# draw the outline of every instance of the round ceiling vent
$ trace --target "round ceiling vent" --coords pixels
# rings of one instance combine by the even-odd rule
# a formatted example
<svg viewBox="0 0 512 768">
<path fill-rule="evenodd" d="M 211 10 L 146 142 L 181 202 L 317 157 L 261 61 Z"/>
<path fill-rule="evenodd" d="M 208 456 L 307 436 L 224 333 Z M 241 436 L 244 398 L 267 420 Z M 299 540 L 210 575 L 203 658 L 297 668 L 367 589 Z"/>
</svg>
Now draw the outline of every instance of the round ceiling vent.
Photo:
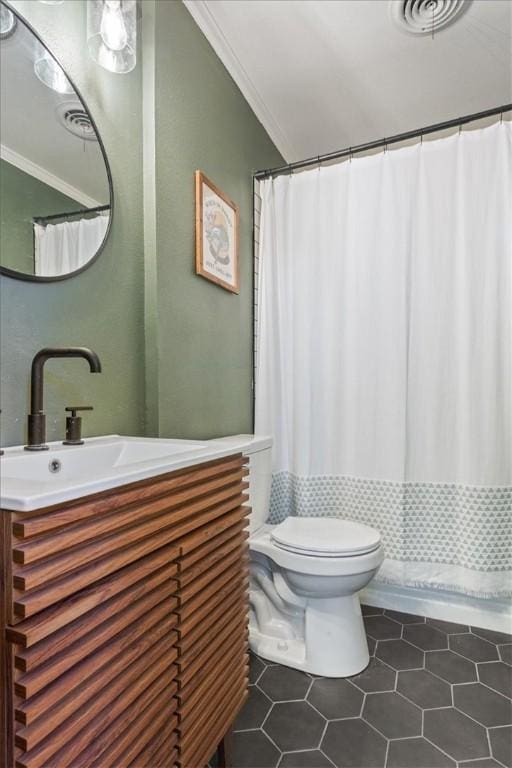
<svg viewBox="0 0 512 768">
<path fill-rule="evenodd" d="M 79 102 L 67 102 L 60 105 L 57 109 L 58 118 L 61 124 L 72 134 L 82 139 L 93 141 L 97 141 L 97 136 L 89 116 L 82 106 Z"/>
<path fill-rule="evenodd" d="M 469 6 L 470 0 L 391 0 L 390 7 L 392 17 L 402 30 L 413 35 L 431 35 L 454 23 Z"/>
</svg>

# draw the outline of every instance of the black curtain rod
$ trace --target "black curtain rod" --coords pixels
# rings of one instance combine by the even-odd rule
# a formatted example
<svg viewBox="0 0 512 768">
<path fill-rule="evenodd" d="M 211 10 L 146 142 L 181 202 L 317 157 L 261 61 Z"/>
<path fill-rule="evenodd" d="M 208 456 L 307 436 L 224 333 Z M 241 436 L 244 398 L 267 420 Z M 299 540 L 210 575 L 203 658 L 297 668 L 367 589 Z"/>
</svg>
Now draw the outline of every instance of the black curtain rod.
<svg viewBox="0 0 512 768">
<path fill-rule="evenodd" d="M 82 216 L 89 213 L 93 213 L 100 212 L 106 210 L 110 210 L 110 204 L 90 208 L 80 209 L 74 211 L 54 214 L 52 215 L 40 217 L 33 217 L 32 222 L 35 223 L 42 223 L 50 221 L 55 219 L 73 217 L 78 215 Z"/>
<path fill-rule="evenodd" d="M 459 127 L 465 124 L 488 117 L 496 116 L 512 110 L 512 104 L 507 104 L 502 106 L 428 126 L 389 137 L 362 144 L 277 167 L 272 169 L 256 171 L 253 175 L 255 179 L 261 179 L 290 172 L 296 169 L 300 169 L 332 160 L 348 157 L 358 153 L 382 147 L 414 138 L 418 138 L 428 134 L 455 127 Z"/>
</svg>

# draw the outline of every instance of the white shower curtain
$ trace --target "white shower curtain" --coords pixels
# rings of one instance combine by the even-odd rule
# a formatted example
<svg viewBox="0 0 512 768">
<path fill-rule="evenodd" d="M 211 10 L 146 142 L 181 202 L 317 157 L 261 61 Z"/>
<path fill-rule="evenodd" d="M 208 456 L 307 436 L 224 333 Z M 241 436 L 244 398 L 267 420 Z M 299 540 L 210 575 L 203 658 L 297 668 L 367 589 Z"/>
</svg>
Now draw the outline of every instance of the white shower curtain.
<svg viewBox="0 0 512 768">
<path fill-rule="evenodd" d="M 370 524 L 381 530 L 387 557 L 378 578 L 389 583 L 454 590 L 477 596 L 504 596 L 511 593 L 512 421 L 512 126 L 504 121 L 488 128 L 262 182 L 257 318 L 256 431 L 275 435 L 271 520 L 276 522 L 288 515 L 338 515 Z"/>
<path fill-rule="evenodd" d="M 102 243 L 109 223 L 109 214 L 102 214 L 91 218 L 83 218 L 73 221 L 64 221 L 59 223 L 46 225 L 34 224 L 35 264 L 35 274 L 41 276 L 55 276 L 74 272 L 85 264 L 95 255 Z"/>
</svg>

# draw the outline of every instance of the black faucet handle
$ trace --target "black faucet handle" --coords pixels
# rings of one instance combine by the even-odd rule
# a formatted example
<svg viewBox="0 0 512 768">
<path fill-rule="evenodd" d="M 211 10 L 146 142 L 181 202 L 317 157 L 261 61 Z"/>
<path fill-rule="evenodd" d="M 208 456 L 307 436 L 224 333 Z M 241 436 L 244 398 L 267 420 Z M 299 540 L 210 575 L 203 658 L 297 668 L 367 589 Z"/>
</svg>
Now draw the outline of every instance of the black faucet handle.
<svg viewBox="0 0 512 768">
<path fill-rule="evenodd" d="M 68 406 L 64 408 L 66 412 L 71 412 L 71 416 L 66 416 L 66 438 L 63 442 L 64 445 L 82 445 L 83 441 L 81 437 L 81 417 L 76 415 L 78 411 L 89 411 L 93 410 L 93 406 Z"/>
<path fill-rule="evenodd" d="M 89 411 L 93 410 L 93 406 L 67 406 L 64 411 L 71 412 L 73 418 L 74 416 L 75 418 L 77 410 L 78 411 Z"/>
</svg>

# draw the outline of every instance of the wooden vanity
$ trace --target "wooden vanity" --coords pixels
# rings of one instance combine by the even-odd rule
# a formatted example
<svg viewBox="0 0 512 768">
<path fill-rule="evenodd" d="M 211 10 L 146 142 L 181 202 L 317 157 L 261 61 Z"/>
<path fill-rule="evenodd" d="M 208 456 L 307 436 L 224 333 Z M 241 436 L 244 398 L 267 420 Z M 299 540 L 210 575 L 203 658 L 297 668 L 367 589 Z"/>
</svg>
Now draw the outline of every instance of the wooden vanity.
<svg viewBox="0 0 512 768">
<path fill-rule="evenodd" d="M 7 768 L 164 767 L 203 768 L 234 721 L 248 694 L 248 605 L 247 458 L 236 454 L 33 512 L 2 511 L 3 536 L 1 577 L 2 611 L 2 757 Z"/>
</svg>

